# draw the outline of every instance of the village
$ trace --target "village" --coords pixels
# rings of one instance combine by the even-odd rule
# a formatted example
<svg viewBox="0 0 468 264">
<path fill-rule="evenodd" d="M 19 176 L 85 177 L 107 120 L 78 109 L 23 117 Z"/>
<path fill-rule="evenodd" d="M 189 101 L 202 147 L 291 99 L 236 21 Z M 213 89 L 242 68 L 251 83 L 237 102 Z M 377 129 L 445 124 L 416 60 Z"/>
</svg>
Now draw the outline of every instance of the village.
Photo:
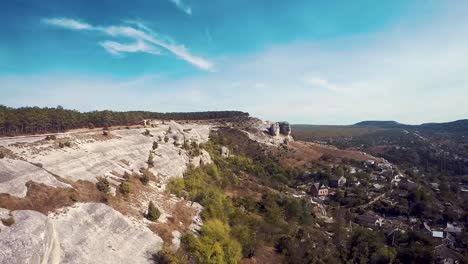
<svg viewBox="0 0 468 264">
<path fill-rule="evenodd" d="M 297 186 L 294 196 L 299 197 L 310 196 L 310 202 L 317 207 L 315 212 L 327 223 L 331 224 L 338 221 L 331 216 L 338 210 L 345 210 L 349 216 L 347 228 L 351 229 L 357 225 L 382 233 L 392 246 L 399 246 L 399 237 L 405 237 L 411 230 L 424 234 L 425 238 L 435 243 L 435 254 L 442 263 L 463 263 L 462 247 L 463 240 L 466 236 L 466 231 L 462 227 L 462 223 L 452 222 L 446 217 L 441 221 L 433 221 L 423 215 L 417 216 L 408 209 L 408 200 L 414 199 L 414 192 L 429 188 L 436 194 L 440 192 L 439 183 L 432 182 L 422 188 L 420 183 L 415 182 L 411 177 L 405 174 L 396 166 L 384 159 L 374 160 L 370 159 L 360 163 L 355 163 L 336 167 L 310 171 L 307 178 L 316 180 L 309 183 Z M 439 214 L 444 213 L 441 208 Z"/>
</svg>

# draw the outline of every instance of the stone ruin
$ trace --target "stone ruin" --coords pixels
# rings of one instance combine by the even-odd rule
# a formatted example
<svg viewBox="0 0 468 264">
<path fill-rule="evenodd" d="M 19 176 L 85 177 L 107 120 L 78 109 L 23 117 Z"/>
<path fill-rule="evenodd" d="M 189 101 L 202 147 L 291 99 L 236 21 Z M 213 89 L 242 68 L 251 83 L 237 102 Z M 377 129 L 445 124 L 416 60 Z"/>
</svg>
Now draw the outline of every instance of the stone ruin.
<svg viewBox="0 0 468 264">
<path fill-rule="evenodd" d="M 289 123 L 285 121 L 283 122 L 278 122 L 271 124 L 270 128 L 269 129 L 269 134 L 272 136 L 279 136 L 280 134 L 285 136 L 289 136 L 291 132 L 291 127 Z"/>
</svg>

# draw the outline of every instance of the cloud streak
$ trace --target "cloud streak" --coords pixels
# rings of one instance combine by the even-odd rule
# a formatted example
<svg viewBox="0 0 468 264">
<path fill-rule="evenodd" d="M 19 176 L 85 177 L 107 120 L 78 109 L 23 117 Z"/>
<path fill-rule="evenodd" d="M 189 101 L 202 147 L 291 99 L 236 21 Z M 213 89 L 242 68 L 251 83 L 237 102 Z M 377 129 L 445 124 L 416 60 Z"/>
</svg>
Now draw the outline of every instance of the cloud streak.
<svg viewBox="0 0 468 264">
<path fill-rule="evenodd" d="M 155 33 L 143 24 L 139 23 L 135 27 L 127 25 L 109 26 L 105 27 L 99 26 L 94 26 L 90 24 L 76 20 L 67 18 L 47 18 L 42 20 L 43 23 L 53 26 L 60 27 L 72 30 L 84 30 L 100 32 L 111 37 L 123 39 L 129 39 L 134 42 L 131 44 L 125 44 L 119 41 L 113 41 L 109 40 L 99 43 L 106 51 L 114 55 L 121 55 L 121 53 L 129 53 L 140 52 L 154 55 L 158 55 L 162 54 L 160 48 L 162 48 L 170 52 L 177 57 L 195 66 L 200 69 L 208 71 L 214 71 L 214 63 L 201 57 L 192 54 L 188 49 L 181 45 L 178 45 L 167 37 L 162 37 L 158 34 Z"/>
<path fill-rule="evenodd" d="M 186 4 L 181 0 L 168 0 L 172 3 L 179 9 L 185 13 L 189 15 L 193 14 L 192 13 L 192 11 L 191 7 Z"/>
<path fill-rule="evenodd" d="M 73 19 L 63 18 L 49 18 L 41 20 L 43 23 L 64 28 L 78 30 L 89 30 L 93 28 L 90 24 L 84 23 Z"/>
<path fill-rule="evenodd" d="M 138 41 L 134 43 L 130 44 L 123 44 L 118 42 L 112 41 L 107 41 L 100 43 L 102 47 L 103 47 L 110 53 L 114 55 L 121 55 L 121 53 L 127 52 L 131 53 L 136 52 L 142 52 L 151 54 L 156 55 L 160 55 L 161 51 L 153 46 L 149 45 L 142 41 Z"/>
</svg>

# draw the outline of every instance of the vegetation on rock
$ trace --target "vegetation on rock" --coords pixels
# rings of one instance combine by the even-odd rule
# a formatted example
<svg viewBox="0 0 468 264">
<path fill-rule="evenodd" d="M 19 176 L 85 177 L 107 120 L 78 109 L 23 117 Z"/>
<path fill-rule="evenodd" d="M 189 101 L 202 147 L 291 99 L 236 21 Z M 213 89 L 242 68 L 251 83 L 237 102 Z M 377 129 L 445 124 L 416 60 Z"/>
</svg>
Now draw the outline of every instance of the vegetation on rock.
<svg viewBox="0 0 468 264">
<path fill-rule="evenodd" d="M 109 193 L 110 191 L 110 183 L 107 178 L 108 177 L 100 177 L 97 182 L 96 185 L 97 189 L 102 192 L 105 193 Z"/>
<path fill-rule="evenodd" d="M 157 221 L 159 218 L 161 214 L 161 213 L 157 207 L 156 207 L 152 201 L 151 200 L 148 207 L 148 211 L 146 216 L 148 220 L 153 221 Z"/>
</svg>

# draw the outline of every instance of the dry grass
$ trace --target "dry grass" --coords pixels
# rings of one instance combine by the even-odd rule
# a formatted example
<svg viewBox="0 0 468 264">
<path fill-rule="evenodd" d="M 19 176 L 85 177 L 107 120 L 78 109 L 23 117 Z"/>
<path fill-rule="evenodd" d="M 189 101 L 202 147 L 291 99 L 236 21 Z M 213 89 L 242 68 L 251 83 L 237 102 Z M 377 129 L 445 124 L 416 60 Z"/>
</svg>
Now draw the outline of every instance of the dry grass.
<svg viewBox="0 0 468 264">
<path fill-rule="evenodd" d="M 26 185 L 28 189 L 26 197 L 22 198 L 17 197 L 6 194 L 0 194 L 0 207 L 8 209 L 12 211 L 15 210 L 34 210 L 46 214 L 54 211 L 60 208 L 73 205 L 76 202 L 106 202 L 107 200 L 104 194 L 98 191 L 93 183 L 89 182 L 79 181 L 73 184 L 74 189 L 68 188 L 56 188 L 30 181 Z"/>
<path fill-rule="evenodd" d="M 319 160 L 321 157 L 326 156 L 332 157 L 336 159 L 350 159 L 354 160 L 363 161 L 370 159 L 376 159 L 372 156 L 359 151 L 338 149 L 336 147 L 318 144 L 299 141 L 295 141 L 289 143 L 288 147 L 289 151 L 285 152 L 286 154 L 282 155 L 281 160 L 282 164 L 291 166 L 300 167 L 304 166 L 312 162 Z"/>
<path fill-rule="evenodd" d="M 257 251 L 255 256 L 251 258 L 244 258 L 241 262 L 241 264 L 261 264 L 280 263 L 285 263 L 285 259 L 284 256 L 276 252 L 276 249 L 272 247 L 264 246 Z"/>
</svg>

